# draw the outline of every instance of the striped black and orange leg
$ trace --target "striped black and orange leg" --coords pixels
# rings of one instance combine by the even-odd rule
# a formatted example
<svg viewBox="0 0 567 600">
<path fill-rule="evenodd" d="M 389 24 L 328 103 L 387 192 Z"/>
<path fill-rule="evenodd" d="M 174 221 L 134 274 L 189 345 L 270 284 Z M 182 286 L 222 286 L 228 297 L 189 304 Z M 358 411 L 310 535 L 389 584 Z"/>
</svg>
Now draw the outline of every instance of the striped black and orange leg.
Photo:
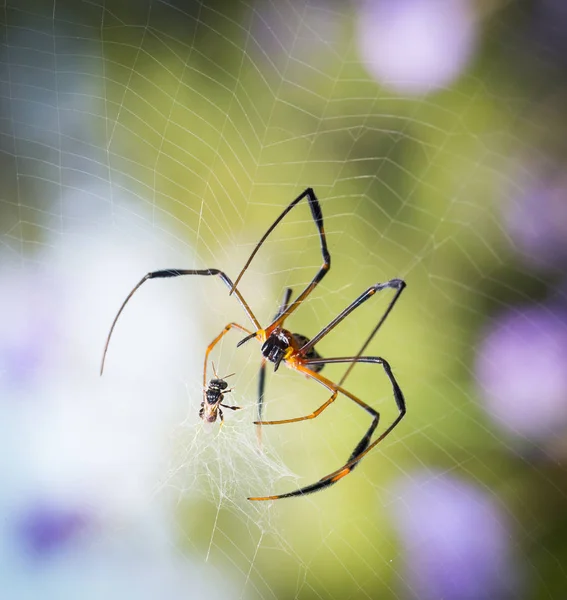
<svg viewBox="0 0 567 600">
<path fill-rule="evenodd" d="M 228 332 L 232 329 L 236 329 L 245 333 L 250 333 L 250 331 L 239 324 L 234 322 L 233 322 L 226 325 L 222 331 L 213 340 L 207 347 L 205 354 L 204 360 L 203 377 L 203 386 L 204 394 L 206 393 L 207 383 L 207 371 L 208 359 L 210 354 L 215 347 Z M 217 378 L 216 371 L 213 366 L 215 376 Z"/>
<path fill-rule="evenodd" d="M 281 420 L 264 421 L 260 419 L 254 423 L 259 426 L 266 425 L 277 425 L 298 422 L 315 418 L 321 414 L 328 406 L 334 402 L 337 396 L 337 388 L 335 384 L 326 378 L 308 368 L 302 364 L 298 364 L 293 366 L 294 369 L 315 380 L 328 389 L 332 393 L 331 397 L 318 408 L 308 415 Z"/>
<path fill-rule="evenodd" d="M 370 443 L 379 423 L 380 413 L 340 386 L 335 386 L 336 390 L 346 396 L 364 409 L 372 416 L 372 423 L 343 466 L 314 483 L 294 491 L 278 495 L 262 497 L 252 497 L 248 499 L 254 501 L 273 500 L 310 494 L 330 486 L 349 474 L 372 449 L 380 442 L 399 424 L 406 412 L 406 406 L 403 394 L 388 362 L 380 357 L 340 357 L 326 359 L 322 358 L 309 361 L 305 364 L 319 365 L 333 363 L 345 363 L 353 361 L 362 363 L 381 364 L 391 383 L 395 400 L 399 413 L 397 417 L 392 423 L 375 441 Z M 331 383 L 320 375 L 305 367 L 301 370 L 327 387 L 327 383 Z"/>
</svg>

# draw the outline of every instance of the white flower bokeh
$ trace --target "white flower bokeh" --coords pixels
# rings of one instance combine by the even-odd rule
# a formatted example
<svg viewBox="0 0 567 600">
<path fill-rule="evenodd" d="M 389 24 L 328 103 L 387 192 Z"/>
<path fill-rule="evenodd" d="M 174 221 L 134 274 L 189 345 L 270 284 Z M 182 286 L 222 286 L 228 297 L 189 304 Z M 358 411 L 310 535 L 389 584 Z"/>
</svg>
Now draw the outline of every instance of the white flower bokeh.
<svg viewBox="0 0 567 600">
<path fill-rule="evenodd" d="M 0 282 L 3 291 L 0 330 L 0 573 L 5 598 L 86 599 L 231 597 L 227 583 L 210 567 L 189 559 L 176 546 L 176 532 L 166 480 L 172 428 L 188 411 L 185 380 L 200 381 L 202 358 L 199 323 L 191 322 L 192 335 L 183 335 L 191 309 L 191 294 L 169 294 L 166 286 L 148 286 L 123 316 L 111 348 L 104 377 L 98 376 L 102 349 L 111 320 L 128 290 L 147 270 L 172 264 L 172 257 L 135 228 L 115 235 L 96 225 L 76 230 L 42 245 L 33 262 L 3 260 Z"/>
</svg>

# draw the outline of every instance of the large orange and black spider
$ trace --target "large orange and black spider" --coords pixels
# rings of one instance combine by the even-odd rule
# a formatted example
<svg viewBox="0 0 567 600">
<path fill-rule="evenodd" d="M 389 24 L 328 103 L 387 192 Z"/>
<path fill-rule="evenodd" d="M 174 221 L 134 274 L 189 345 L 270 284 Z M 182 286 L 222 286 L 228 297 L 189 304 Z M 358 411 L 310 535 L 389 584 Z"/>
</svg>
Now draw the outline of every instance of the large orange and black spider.
<svg viewBox="0 0 567 600">
<path fill-rule="evenodd" d="M 327 246 L 321 206 L 312 188 L 308 188 L 290 203 L 270 227 L 258 243 L 234 283 L 229 278 L 225 273 L 217 269 L 190 270 L 184 269 L 168 269 L 151 272 L 145 275 L 125 299 L 112 324 L 104 350 L 101 368 L 102 373 L 109 342 L 117 321 L 126 304 L 141 285 L 149 279 L 175 277 L 189 275 L 218 276 L 235 296 L 252 324 L 254 332 L 237 323 L 229 323 L 207 348 L 202 386 L 206 387 L 206 367 L 209 355 L 218 342 L 232 329 L 237 329 L 248 335 L 238 343 L 238 347 L 255 337 L 260 342 L 262 354 L 259 381 L 259 394 L 257 406 L 258 417 L 257 426 L 290 423 L 311 419 L 320 415 L 336 398 L 339 392 L 363 408 L 373 418 L 370 426 L 343 466 L 314 483 L 290 492 L 277 495 L 248 498 L 254 501 L 274 500 L 309 494 L 330 486 L 348 474 L 358 465 L 362 458 L 387 436 L 399 423 L 407 412 L 404 397 L 387 361 L 381 357 L 362 355 L 390 313 L 406 285 L 402 279 L 394 279 L 381 283 L 377 283 L 366 290 L 311 339 L 296 333 L 292 333 L 283 327 L 284 323 L 312 292 L 330 269 L 330 256 Z M 292 289 L 286 288 L 281 307 L 270 324 L 263 328 L 236 287 L 256 254 L 269 235 L 287 214 L 303 199 L 307 199 L 319 234 L 323 263 L 311 281 L 296 299 L 291 301 Z M 274 364 L 275 372 L 281 363 L 317 381 L 331 392 L 330 398 L 313 412 L 307 415 L 278 421 L 263 421 L 262 416 L 265 382 L 265 369 L 268 361 Z M 324 358 L 315 351 L 315 345 L 356 309 L 378 292 L 388 288 L 394 289 L 395 293 L 383 314 L 356 356 Z M 342 384 L 356 363 L 367 363 L 380 364 L 391 383 L 398 413 L 394 421 L 372 442 L 372 437 L 379 424 L 380 413 L 345 389 Z M 339 382 L 335 383 L 320 374 L 324 364 L 349 363 L 349 367 Z"/>
</svg>

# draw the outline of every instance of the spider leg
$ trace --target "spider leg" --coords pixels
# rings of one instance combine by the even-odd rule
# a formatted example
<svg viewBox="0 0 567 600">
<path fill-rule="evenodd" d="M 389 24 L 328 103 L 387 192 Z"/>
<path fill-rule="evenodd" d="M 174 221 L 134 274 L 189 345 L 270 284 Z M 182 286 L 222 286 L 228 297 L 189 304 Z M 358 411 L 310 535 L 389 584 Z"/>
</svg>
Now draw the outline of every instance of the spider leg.
<svg viewBox="0 0 567 600">
<path fill-rule="evenodd" d="M 372 421 L 368 429 L 343 466 L 314 483 L 294 491 L 278 495 L 263 497 L 250 497 L 249 500 L 256 501 L 273 500 L 310 494 L 332 485 L 347 475 L 359 464 L 363 457 L 367 454 L 379 443 L 399 424 L 406 412 L 406 406 L 403 394 L 388 362 L 380 357 L 343 357 L 324 359 L 314 359 L 305 364 L 320 364 L 354 362 L 381 364 L 391 383 L 395 400 L 399 413 L 395 420 L 388 427 L 375 441 L 371 443 L 372 437 L 379 423 L 380 413 L 340 386 L 331 383 L 335 388 L 367 411 L 372 417 Z M 319 381 L 326 386 L 321 375 L 312 371 L 307 367 L 303 367 L 302 372 Z"/>
<path fill-rule="evenodd" d="M 263 356 L 262 358 L 259 372 L 258 383 L 257 417 L 257 421 L 253 422 L 256 426 L 256 433 L 258 444 L 261 448 L 262 444 L 262 437 L 260 421 L 262 417 L 265 393 L 266 367 L 267 361 Z"/>
<path fill-rule="evenodd" d="M 376 440 L 370 444 L 370 440 L 372 433 L 370 429 L 344 466 L 327 477 L 335 476 L 340 473 L 346 468 L 352 469 L 366 454 L 388 435 L 399 423 L 406 414 L 406 404 L 404 395 L 393 373 L 390 365 L 384 358 L 380 357 L 357 356 L 355 357 L 350 357 L 320 358 L 309 360 L 307 364 L 316 364 L 349 363 L 353 364 L 360 363 L 381 364 L 391 384 L 395 402 L 398 410 L 398 415 L 394 420 Z M 358 404 L 373 416 L 380 414 L 355 396 L 337 384 L 336 388 L 350 399 Z M 367 444 L 363 448 L 363 440 L 368 436 Z M 317 373 L 317 377 L 322 377 Z"/>
<path fill-rule="evenodd" d="M 207 370 L 208 358 L 210 354 L 215 347 L 226 334 L 233 328 L 237 329 L 246 333 L 250 331 L 239 324 L 233 322 L 226 325 L 219 335 L 216 336 L 212 342 L 208 345 L 205 353 L 203 373 L 203 389 L 204 399 L 206 399 L 207 379 Z M 216 378 L 216 372 L 214 373 Z M 227 393 L 226 391 L 223 393 Z"/>
<path fill-rule="evenodd" d="M 287 309 L 291 296 L 292 292 L 292 288 L 287 287 L 284 291 L 284 295 L 280 307 L 273 320 L 277 320 Z"/>
<path fill-rule="evenodd" d="M 363 353 L 390 313 L 395 305 L 406 285 L 404 281 L 400 279 L 393 279 L 386 282 L 376 284 L 366 290 L 316 335 L 312 338 L 303 346 L 299 349 L 298 354 L 302 357 L 319 342 L 324 337 L 329 333 L 350 314 L 378 292 L 390 288 L 395 289 L 396 292 L 386 308 L 386 310 L 370 334 L 361 348 L 357 356 L 359 356 Z M 351 361 L 351 365 L 341 379 L 339 384 L 342 384 L 353 367 L 356 361 Z"/>
<path fill-rule="evenodd" d="M 392 310 L 406 285 L 402 279 L 393 279 L 386 282 L 378 283 L 366 290 L 314 337 L 298 350 L 297 362 L 289 363 L 292 368 L 305 373 L 308 377 L 313 377 L 332 391 L 336 389 L 342 391 L 341 386 L 352 369 L 357 362 L 370 362 L 361 356 Z M 364 343 L 357 356 L 348 358 L 330 359 L 307 359 L 303 358 L 317 343 L 357 308 L 378 292 L 389 288 L 397 290 L 384 313 Z M 320 375 L 316 374 L 309 368 L 305 369 L 302 365 L 323 365 L 332 362 L 347 362 L 349 366 L 337 385 Z M 326 402 L 313 412 L 305 416 L 282 420 L 272 421 L 262 421 L 259 414 L 255 425 L 266 425 L 292 423 L 315 418 L 335 400 L 337 395 L 336 390 Z M 350 396 L 345 390 L 345 395 Z"/>
<path fill-rule="evenodd" d="M 190 270 L 186 269 L 167 269 L 148 273 L 139 281 L 126 298 L 120 308 L 112 323 L 104 348 L 100 373 L 102 375 L 104 368 L 105 360 L 110 340 L 117 322 L 123 310 L 128 302 L 137 290 L 148 280 L 158 278 L 171 278 L 181 276 L 193 275 L 212 276 L 218 276 L 229 289 L 236 295 L 237 299 L 248 317 L 256 329 L 260 329 L 260 325 L 255 316 L 240 293 L 235 287 L 229 277 L 223 272 L 217 269 Z"/>
<path fill-rule="evenodd" d="M 292 288 L 286 288 L 284 292 L 284 296 L 281 304 L 279 309 L 274 318 L 274 320 L 278 318 L 286 309 L 289 303 L 290 298 L 292 293 Z M 249 335 L 238 342 L 237 347 L 239 347 L 257 336 L 257 331 Z"/>
<path fill-rule="evenodd" d="M 290 314 L 296 310 L 301 303 L 313 290 L 329 270 L 331 261 L 329 252 L 327 246 L 326 237 L 323 224 L 323 217 L 320 204 L 312 188 L 308 188 L 289 204 L 269 228 L 256 246 L 234 283 L 231 292 L 236 291 L 236 287 L 256 254 L 269 235 L 282 220 L 302 199 L 307 198 L 311 211 L 312 216 L 318 229 L 323 260 L 323 264 L 311 282 L 292 304 L 286 307 L 284 311 L 280 313 L 268 329 L 272 329 L 281 325 Z"/>
<path fill-rule="evenodd" d="M 299 363 L 293 365 L 293 368 L 307 376 L 315 379 L 324 386 L 331 391 L 332 395 L 327 401 L 314 411 L 307 415 L 288 419 L 272 421 L 255 421 L 255 424 L 260 426 L 265 425 L 284 424 L 297 422 L 315 418 L 335 400 L 337 396 L 337 388 L 335 384 L 326 378 Z"/>
<path fill-rule="evenodd" d="M 259 382 L 258 389 L 257 416 L 258 420 L 261 420 L 263 409 L 265 390 L 266 367 L 267 361 L 263 356 L 262 358 L 259 373 L 258 384 Z"/>
<path fill-rule="evenodd" d="M 257 412 L 257 421 L 254 423 L 257 425 L 256 432 L 259 445 L 262 445 L 261 427 L 259 423 L 262 419 L 265 391 L 266 365 L 267 361 L 263 356 L 262 358 L 258 380 L 259 384 L 258 389 Z M 274 318 L 277 319 L 287 308 L 292 292 L 292 288 L 285 288 L 284 295 L 281 304 Z"/>
<path fill-rule="evenodd" d="M 264 497 L 249 497 L 248 500 L 253 501 L 264 501 L 308 495 L 329 487 L 352 471 L 362 458 L 358 458 L 354 464 L 347 470 L 346 466 L 314 483 L 290 492 L 282 494 Z M 361 441 L 357 446 L 351 455 L 350 460 L 365 449 L 364 445 L 374 432 L 378 424 L 379 418 L 373 420 L 370 427 Z"/>
</svg>

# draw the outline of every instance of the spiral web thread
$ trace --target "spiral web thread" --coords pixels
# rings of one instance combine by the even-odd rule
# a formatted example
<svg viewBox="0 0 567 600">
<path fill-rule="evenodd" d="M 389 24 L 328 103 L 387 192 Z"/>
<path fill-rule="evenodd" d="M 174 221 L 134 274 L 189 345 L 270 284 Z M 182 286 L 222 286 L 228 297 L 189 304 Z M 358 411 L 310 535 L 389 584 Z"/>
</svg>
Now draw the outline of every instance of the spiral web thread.
<svg viewBox="0 0 567 600">
<path fill-rule="evenodd" d="M 397 598 L 403 577 L 401 553 L 386 536 L 389 511 L 399 501 L 389 483 L 425 464 L 421 454 L 426 447 L 444 472 L 459 471 L 491 495 L 487 482 L 499 476 L 490 461 L 490 451 L 517 452 L 488 425 L 470 383 L 472 365 L 462 362 L 474 340 L 467 320 L 479 321 L 485 300 L 501 303 L 497 273 L 515 247 L 490 199 L 497 192 L 512 197 L 530 184 L 524 179 L 512 179 L 508 149 L 528 147 L 509 125 L 525 110 L 521 98 L 508 98 L 508 113 L 503 115 L 484 81 L 470 75 L 440 95 L 406 100 L 378 86 L 365 69 L 352 36 L 353 14 L 338 3 L 237 3 L 223 11 L 202 3 L 146 2 L 134 9 L 84 1 L 75 10 L 59 2 L 44 8 L 24 3 L 3 8 L 2 121 L 3 190 L 0 241 L 3 254 L 20 267 L 45 261 L 46 250 L 85 230 L 94 238 L 99 231 L 140 239 L 178 262 L 149 264 L 115 288 L 116 305 L 146 269 L 219 267 L 234 278 L 259 238 L 287 203 L 308 186 L 314 188 L 321 202 L 334 267 L 293 318 L 293 329 L 311 337 L 369 285 L 395 277 L 407 279 L 409 288 L 368 352 L 387 356 L 407 396 L 408 418 L 354 473 L 331 490 L 304 499 L 251 505 L 245 497 L 285 491 L 312 481 L 342 465 L 367 426 L 368 416 L 342 397 L 315 421 L 265 429 L 261 449 L 253 426 L 259 354 L 255 340 L 237 351 L 238 333 L 230 333 L 212 354 L 220 374 L 236 371 L 226 401 L 243 407 L 236 412 L 225 410 L 225 427 L 205 427 L 196 416 L 202 395 L 201 367 L 205 346 L 230 321 L 251 325 L 220 283 L 205 280 L 151 284 L 157 291 L 139 290 L 140 315 L 146 292 L 188 298 L 184 344 L 190 358 L 174 377 L 172 397 L 158 400 L 178 407 L 181 417 L 169 433 L 172 458 L 155 493 L 168 489 L 182 524 L 182 541 L 193 554 L 229 571 L 238 596 L 276 597 L 279 593 L 265 571 L 275 560 L 295 583 L 295 596 L 332 594 L 336 577 L 348 582 L 353 596 L 370 595 L 378 584 Z M 277 229 L 244 276 L 240 289 L 263 324 L 276 312 L 284 288 L 303 289 L 320 265 L 319 238 L 306 205 L 297 207 Z M 295 373 L 268 373 L 266 412 L 274 419 L 308 413 L 325 400 L 327 391 Z M 356 354 L 387 298 L 362 308 L 318 348 L 324 356 Z M 368 400 L 368 388 L 377 392 L 384 422 L 396 416 L 387 380 L 362 366 L 348 379 L 349 389 Z M 529 539 L 529 529 L 505 509 L 519 534 Z M 337 566 L 337 573 L 325 580 L 324 559 Z M 512 289 L 500 309 L 524 294 Z M 327 376 L 339 380 L 340 367 L 327 367 Z M 144 313 L 147 324 L 156 314 Z"/>
</svg>

